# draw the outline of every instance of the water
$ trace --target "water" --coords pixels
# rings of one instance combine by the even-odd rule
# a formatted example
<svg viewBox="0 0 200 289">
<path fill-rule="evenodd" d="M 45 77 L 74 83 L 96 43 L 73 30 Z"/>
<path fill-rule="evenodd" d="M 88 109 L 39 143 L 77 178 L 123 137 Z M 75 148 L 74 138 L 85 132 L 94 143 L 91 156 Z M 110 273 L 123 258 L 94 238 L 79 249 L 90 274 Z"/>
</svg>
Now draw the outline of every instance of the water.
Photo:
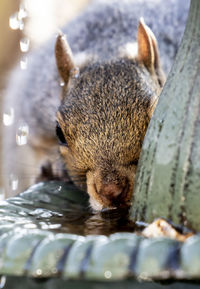
<svg viewBox="0 0 200 289">
<path fill-rule="evenodd" d="M 110 271 L 105 271 L 104 276 L 106 279 L 110 279 L 112 276 L 112 272 Z"/>
<path fill-rule="evenodd" d="M 42 270 L 41 269 L 37 269 L 36 274 L 38 275 L 36 276 L 41 276 L 42 274 Z"/>
<path fill-rule="evenodd" d="M 21 30 L 21 32 L 24 28 L 24 24 L 23 20 L 19 20 L 19 30 Z"/>
<path fill-rule="evenodd" d="M 24 39 L 23 37 L 20 41 L 20 48 L 22 52 L 28 52 L 30 44 L 30 40 L 26 37 Z"/>
<path fill-rule="evenodd" d="M 0 187 L 0 202 L 4 200 L 5 200 L 5 190 L 4 189 Z"/>
<path fill-rule="evenodd" d="M 3 124 L 6 126 L 11 126 L 13 124 L 14 120 L 14 110 L 13 108 L 9 108 L 8 111 L 3 113 Z"/>
<path fill-rule="evenodd" d="M 10 16 L 9 21 L 9 25 L 11 29 L 15 30 L 19 29 L 20 25 L 20 22 L 18 18 L 18 12 L 16 12 Z"/>
<path fill-rule="evenodd" d="M 16 191 L 18 189 L 18 185 L 19 181 L 16 175 L 12 174 L 9 176 L 9 183 L 12 191 Z"/>
<path fill-rule="evenodd" d="M 60 83 L 60 85 L 62 88 L 65 84 L 65 82 L 61 80 Z"/>
<path fill-rule="evenodd" d="M 4 288 L 4 287 L 6 283 L 6 275 L 5 277 L 4 275 L 0 277 L 0 289 Z"/>
<path fill-rule="evenodd" d="M 107 213 L 95 212 L 95 213 L 80 207 L 80 206 L 76 208 L 74 205 L 69 205 L 68 210 L 62 211 L 63 217 L 61 218 L 52 214 L 52 216 L 48 218 L 43 219 L 38 223 L 38 219 L 35 215 L 35 221 L 39 229 L 55 231 L 61 233 L 70 233 L 80 235 L 109 235 L 113 233 L 120 232 L 134 232 L 136 228 L 140 231 L 140 226 L 138 226 L 134 223 L 128 219 L 128 210 L 112 210 L 105 212 Z"/>
<path fill-rule="evenodd" d="M 37 225 L 33 224 L 26 224 L 25 223 L 24 228 L 29 229 L 36 229 L 37 227 Z"/>
<path fill-rule="evenodd" d="M 129 212 L 128 208 L 113 209 L 111 210 L 106 209 L 101 212 L 93 212 L 89 207 L 87 195 L 84 195 L 83 192 L 78 191 L 74 186 L 70 185 L 61 186 L 61 182 L 51 182 L 36 184 L 23 193 L 13 198 L 8 199 L 7 202 L 1 202 L 0 207 L 0 226 L 4 225 L 9 226 L 14 224 L 20 228 L 33 230 L 38 229 L 58 233 L 67 233 L 85 236 L 92 235 L 101 235 L 108 236 L 111 234 L 118 232 L 141 232 L 147 224 L 136 224 L 129 219 Z M 16 175 L 12 174 L 9 179 L 11 190 L 16 191 L 18 187 L 18 179 Z M 107 279 L 111 278 L 109 272 L 105 272 L 105 278 Z M 44 202 L 45 196 L 49 197 L 50 202 Z"/>
<path fill-rule="evenodd" d="M 26 56 L 22 56 L 22 57 L 20 61 L 20 67 L 22 70 L 26 70 L 27 69 L 28 59 Z"/>
<path fill-rule="evenodd" d="M 62 225 L 58 223 L 59 224 L 54 224 L 42 222 L 40 222 L 41 229 L 44 230 L 52 230 L 59 229 L 63 226 Z"/>
<path fill-rule="evenodd" d="M 26 145 L 28 140 L 29 129 L 28 125 L 24 122 L 22 122 L 19 126 L 16 133 L 16 141 L 17 145 L 22 146 L 22 145 Z"/>
<path fill-rule="evenodd" d="M 112 209 L 113 210 L 106 209 L 100 212 L 95 212 L 90 209 L 87 195 L 80 191 L 72 185 L 56 181 L 52 181 L 36 184 L 20 195 L 10 199 L 8 199 L 9 204 L 1 203 L 0 209 L 4 210 L 6 205 L 6 216 L 12 218 L 6 221 L 15 223 L 27 229 L 39 229 L 56 232 L 57 233 L 68 233 L 86 236 L 89 235 L 109 235 L 118 232 L 132 232 L 144 230 L 144 224 L 136 224 L 129 220 L 129 212 L 128 208 Z M 12 190 L 16 190 L 18 187 L 18 179 L 16 175 L 12 174 L 10 177 L 10 185 Z M 0 211 L 0 216 L 3 217 L 5 213 Z M 106 275 L 108 279 L 110 274 L 107 271 Z M 48 196 L 48 202 L 44 199 Z"/>
<path fill-rule="evenodd" d="M 21 3 L 19 8 L 18 15 L 18 19 L 21 20 L 22 20 L 22 19 L 27 17 L 27 12 L 23 3 Z"/>
<path fill-rule="evenodd" d="M 9 25 L 11 29 L 16 30 L 23 30 L 24 28 L 24 18 L 28 17 L 27 16 L 27 12 L 24 5 L 22 4 L 20 4 L 19 11 L 16 12 L 10 16 L 9 21 Z"/>
<path fill-rule="evenodd" d="M 24 24 L 23 20 L 18 18 L 18 12 L 16 12 L 10 16 L 9 21 L 9 25 L 11 29 L 16 30 L 23 30 L 24 28 Z"/>
</svg>

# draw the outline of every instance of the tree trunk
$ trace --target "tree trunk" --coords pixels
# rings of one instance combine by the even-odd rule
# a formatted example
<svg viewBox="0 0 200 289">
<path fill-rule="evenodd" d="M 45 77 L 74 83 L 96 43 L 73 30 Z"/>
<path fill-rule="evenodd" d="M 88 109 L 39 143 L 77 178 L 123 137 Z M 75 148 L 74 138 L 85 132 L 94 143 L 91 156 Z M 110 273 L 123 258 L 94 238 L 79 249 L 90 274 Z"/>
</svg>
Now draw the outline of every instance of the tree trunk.
<svg viewBox="0 0 200 289">
<path fill-rule="evenodd" d="M 133 200 L 133 204 L 131 210 L 131 218 L 150 222 L 157 217 L 165 217 L 170 219 L 177 224 L 183 224 L 195 230 L 200 230 L 200 0 L 191 0 L 190 11 L 184 35 L 175 61 L 165 86 L 161 94 L 160 99 L 151 122 L 144 142 L 136 178 Z"/>
</svg>

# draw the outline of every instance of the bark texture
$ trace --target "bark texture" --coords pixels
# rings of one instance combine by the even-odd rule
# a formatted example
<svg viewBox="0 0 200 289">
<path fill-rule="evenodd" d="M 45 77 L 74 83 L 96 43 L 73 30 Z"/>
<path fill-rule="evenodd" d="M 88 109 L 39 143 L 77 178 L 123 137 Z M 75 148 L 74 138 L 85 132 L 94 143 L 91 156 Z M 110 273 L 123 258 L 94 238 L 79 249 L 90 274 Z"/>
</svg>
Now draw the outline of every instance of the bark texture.
<svg viewBox="0 0 200 289">
<path fill-rule="evenodd" d="M 190 10 L 183 39 L 173 66 L 161 95 L 160 99 L 151 122 L 144 142 L 138 169 L 136 179 L 133 200 L 133 204 L 131 210 L 131 218 L 135 220 L 140 220 L 151 222 L 154 218 L 162 216 L 170 219 L 177 224 L 183 224 L 195 230 L 200 230 L 200 0 L 191 0 Z"/>
</svg>

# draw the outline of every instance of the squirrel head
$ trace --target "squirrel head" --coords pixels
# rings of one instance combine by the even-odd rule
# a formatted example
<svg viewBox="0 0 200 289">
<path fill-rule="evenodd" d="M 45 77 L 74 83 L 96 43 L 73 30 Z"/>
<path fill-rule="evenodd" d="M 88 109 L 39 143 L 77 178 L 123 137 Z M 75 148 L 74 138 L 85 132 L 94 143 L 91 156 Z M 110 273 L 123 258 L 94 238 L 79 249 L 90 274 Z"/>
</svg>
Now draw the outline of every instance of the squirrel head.
<svg viewBox="0 0 200 289">
<path fill-rule="evenodd" d="M 155 37 L 150 29 L 145 24 L 141 19 L 138 28 L 138 53 L 136 58 L 125 57 L 106 61 L 88 63 L 80 68 L 80 76 L 74 75 L 76 70 L 71 50 L 63 35 L 58 35 L 55 51 L 58 71 L 65 83 L 63 90 L 61 104 L 57 113 L 57 126 L 56 130 L 60 143 L 60 151 L 66 165 L 68 173 L 74 183 L 82 189 L 87 191 L 90 197 L 90 203 L 93 209 L 100 210 L 104 208 L 112 208 L 130 205 L 133 190 L 134 178 L 144 137 L 164 81 L 164 76 L 160 65 L 159 54 Z"/>
</svg>

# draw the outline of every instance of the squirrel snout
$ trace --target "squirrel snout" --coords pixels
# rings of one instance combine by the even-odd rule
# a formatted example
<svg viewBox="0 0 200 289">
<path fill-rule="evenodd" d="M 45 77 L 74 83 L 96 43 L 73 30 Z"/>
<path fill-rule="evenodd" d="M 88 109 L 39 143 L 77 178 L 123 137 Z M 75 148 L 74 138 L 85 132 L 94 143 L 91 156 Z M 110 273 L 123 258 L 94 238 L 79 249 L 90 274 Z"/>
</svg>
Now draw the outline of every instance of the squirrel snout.
<svg viewBox="0 0 200 289">
<path fill-rule="evenodd" d="M 132 194 L 132 189 L 133 185 L 129 177 L 123 176 L 120 177 L 116 174 L 104 175 L 100 172 L 93 172 L 89 171 L 87 175 L 87 187 L 88 193 L 90 197 L 90 201 L 91 207 L 95 210 L 99 211 L 105 208 L 113 208 L 126 207 L 130 205 L 130 201 Z"/>
<path fill-rule="evenodd" d="M 107 184 L 109 185 L 104 185 L 100 192 L 101 194 L 102 195 L 109 198 L 115 198 L 119 196 L 122 192 L 123 191 L 123 187 L 119 185 L 113 184 Z"/>
<path fill-rule="evenodd" d="M 117 185 L 113 183 L 105 185 L 104 184 L 101 188 L 100 193 L 99 191 L 100 196 L 104 199 L 106 199 L 112 203 L 113 205 L 118 206 L 119 206 L 125 202 L 128 192 L 128 187 L 129 189 L 128 183 L 127 183 L 123 185 Z"/>
</svg>

